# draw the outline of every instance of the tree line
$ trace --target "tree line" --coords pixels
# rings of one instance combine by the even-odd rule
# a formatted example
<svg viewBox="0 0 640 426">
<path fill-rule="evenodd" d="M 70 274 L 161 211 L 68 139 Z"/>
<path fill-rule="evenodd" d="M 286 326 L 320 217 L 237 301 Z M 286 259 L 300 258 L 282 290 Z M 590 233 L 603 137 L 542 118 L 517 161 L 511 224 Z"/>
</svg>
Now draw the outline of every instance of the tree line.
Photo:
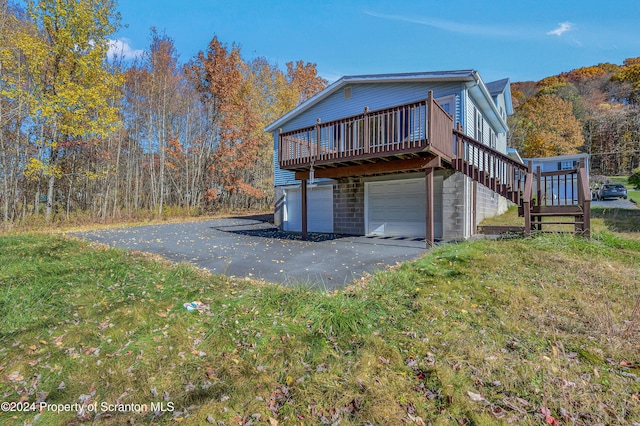
<svg viewBox="0 0 640 426">
<path fill-rule="evenodd" d="M 287 63 L 285 70 L 263 58 L 245 59 L 239 46 L 225 44 L 214 35 L 207 47 L 185 63 L 180 63 L 172 38 L 151 28 L 149 48 L 133 61 L 116 54 L 109 57 L 109 36 L 119 29 L 120 19 L 115 0 L 29 0 L 23 9 L 5 0 L 0 0 L 0 212 L 3 223 L 38 217 L 47 222 L 73 220 L 103 220 L 178 212 L 202 213 L 225 209 L 262 209 L 270 207 L 273 201 L 273 138 L 262 130 L 275 119 L 324 88 L 328 82 L 318 76 L 315 64 L 298 61 Z"/>
<path fill-rule="evenodd" d="M 580 68 L 543 79 L 537 82 L 523 82 L 511 84 L 515 114 L 509 118 L 510 129 L 509 142 L 524 157 L 542 157 L 584 152 L 591 155 L 591 174 L 614 175 L 631 175 L 640 165 L 640 57 L 625 59 L 622 65 L 606 63 Z"/>
<path fill-rule="evenodd" d="M 205 213 L 225 209 L 265 209 L 273 205 L 273 139 L 262 130 L 271 122 L 327 86 L 327 81 L 317 75 L 316 64 L 300 61 L 287 63 L 285 70 L 263 58 L 245 59 L 238 44 L 227 45 L 214 36 L 206 48 L 182 64 L 171 37 L 152 28 L 149 47 L 135 60 L 109 54 L 110 36 L 121 26 L 116 0 L 27 0 L 25 8 L 0 0 L 0 222 L 8 223 L 33 218 L 45 221 L 104 220 L 178 213 Z M 627 175 L 640 165 L 640 58 L 629 58 L 621 66 L 607 63 L 573 70 L 535 82 L 512 83 L 515 114 L 510 117 L 509 144 L 527 158 L 586 152 L 591 155 L 592 174 Z"/>
</svg>

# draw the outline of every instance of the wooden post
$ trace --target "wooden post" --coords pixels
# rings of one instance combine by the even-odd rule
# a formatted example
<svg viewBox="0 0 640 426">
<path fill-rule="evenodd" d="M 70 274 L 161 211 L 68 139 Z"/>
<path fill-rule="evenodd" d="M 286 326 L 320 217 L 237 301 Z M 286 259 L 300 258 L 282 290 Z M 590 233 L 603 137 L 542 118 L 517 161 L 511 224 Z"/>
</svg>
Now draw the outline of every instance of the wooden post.
<svg viewBox="0 0 640 426">
<path fill-rule="evenodd" d="M 576 224 L 576 231 L 581 231 L 582 235 L 586 237 L 590 237 L 590 215 L 591 193 L 588 183 L 586 165 L 585 158 L 580 159 L 577 177 L 578 195 L 578 199 L 582 209 L 582 218 L 583 222 L 579 230 Z"/>
<path fill-rule="evenodd" d="M 369 107 L 365 106 L 364 110 L 363 127 L 363 138 L 362 147 L 357 148 L 363 148 L 365 153 L 369 153 L 370 149 L 370 137 L 369 118 L 368 113 L 369 115 Z"/>
<path fill-rule="evenodd" d="M 432 127 L 433 109 L 433 91 L 429 90 L 428 93 L 425 122 L 424 124 L 426 128 L 425 131 L 425 136 L 427 140 L 427 146 L 432 145 L 433 131 Z"/>
<path fill-rule="evenodd" d="M 278 163 L 281 164 L 284 157 L 283 158 L 284 151 L 283 153 L 282 133 L 282 128 L 279 128 L 278 131 Z"/>
<path fill-rule="evenodd" d="M 541 166 L 537 166 L 536 170 L 537 192 L 537 203 L 538 207 L 543 205 L 542 200 L 543 194 L 541 186 L 542 186 Z M 542 217 L 538 215 L 536 219 L 537 225 L 537 230 L 540 231 L 542 230 Z M 546 183 L 545 181 L 544 196 L 545 197 L 544 204 L 545 206 L 547 202 L 546 197 L 547 197 L 546 190 Z"/>
<path fill-rule="evenodd" d="M 591 200 L 589 199 L 584 201 L 583 208 L 583 216 L 582 235 L 586 237 L 590 237 L 590 208 Z"/>
<path fill-rule="evenodd" d="M 434 199 L 433 182 L 434 168 L 425 168 L 426 194 L 426 218 L 425 216 L 426 224 L 426 248 L 433 248 L 435 240 L 434 233 Z"/>
<path fill-rule="evenodd" d="M 302 178 L 301 183 L 301 208 L 302 212 L 301 233 L 302 240 L 308 240 L 308 230 L 307 223 L 308 219 L 307 208 L 308 208 L 307 203 L 307 180 Z"/>
<path fill-rule="evenodd" d="M 316 138 L 316 143 L 315 152 L 313 152 L 313 149 L 310 149 L 310 160 L 312 163 L 314 159 L 319 155 L 321 146 L 321 132 L 320 128 L 321 120 L 320 118 L 317 118 L 315 126 Z"/>
<path fill-rule="evenodd" d="M 530 159 L 528 169 L 525 180 L 523 196 L 523 211 L 525 222 L 525 228 L 524 233 L 526 237 L 530 237 L 532 233 L 531 214 L 532 190 L 533 182 L 533 163 Z"/>
</svg>

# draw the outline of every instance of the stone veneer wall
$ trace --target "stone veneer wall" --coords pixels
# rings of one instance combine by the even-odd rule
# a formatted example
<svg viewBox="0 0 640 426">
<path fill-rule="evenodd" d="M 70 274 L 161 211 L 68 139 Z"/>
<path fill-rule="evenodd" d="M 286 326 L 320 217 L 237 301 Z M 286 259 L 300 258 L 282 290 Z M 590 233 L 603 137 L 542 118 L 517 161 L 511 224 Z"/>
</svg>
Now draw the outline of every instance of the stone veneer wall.
<svg viewBox="0 0 640 426">
<path fill-rule="evenodd" d="M 333 200 L 334 204 L 333 210 L 334 224 L 334 233 L 357 235 L 364 235 L 365 231 L 364 192 L 364 182 L 363 178 L 356 177 L 336 180 L 334 183 Z"/>
</svg>

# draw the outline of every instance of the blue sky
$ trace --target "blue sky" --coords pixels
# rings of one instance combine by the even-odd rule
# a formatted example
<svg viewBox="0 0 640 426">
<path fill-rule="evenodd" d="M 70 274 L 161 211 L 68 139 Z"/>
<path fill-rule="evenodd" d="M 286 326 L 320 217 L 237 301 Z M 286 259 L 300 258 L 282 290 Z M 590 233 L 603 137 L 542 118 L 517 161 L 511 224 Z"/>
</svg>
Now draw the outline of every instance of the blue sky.
<svg viewBox="0 0 640 426">
<path fill-rule="evenodd" d="M 224 43 L 238 43 L 246 60 L 260 55 L 284 68 L 288 61 L 301 60 L 316 63 L 320 75 L 332 82 L 344 75 L 464 69 L 477 69 L 486 82 L 508 77 L 513 81 L 536 80 L 565 71 L 602 62 L 621 64 L 625 58 L 640 56 L 640 1 L 636 0 L 516 0 L 476 1 L 438 0 L 355 1 L 223 0 L 119 0 L 123 26 L 114 37 L 127 55 L 134 55 L 149 46 L 149 30 L 152 25 L 173 39 L 181 61 L 186 62 L 204 49 L 215 34 Z"/>
</svg>

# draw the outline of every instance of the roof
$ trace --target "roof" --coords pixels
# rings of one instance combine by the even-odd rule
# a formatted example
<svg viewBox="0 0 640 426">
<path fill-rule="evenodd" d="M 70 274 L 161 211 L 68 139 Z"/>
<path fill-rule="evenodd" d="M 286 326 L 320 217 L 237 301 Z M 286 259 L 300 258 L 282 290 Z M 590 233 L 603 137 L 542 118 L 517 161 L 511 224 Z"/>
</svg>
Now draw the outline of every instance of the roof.
<svg viewBox="0 0 640 426">
<path fill-rule="evenodd" d="M 367 83 L 417 82 L 455 81 L 466 82 L 476 82 L 480 80 L 477 71 L 473 70 L 455 70 L 453 71 L 419 72 L 407 73 L 379 74 L 364 75 L 344 76 L 323 90 L 278 119 L 267 127 L 266 126 L 265 131 L 273 131 L 280 127 L 283 123 L 303 112 L 348 84 Z M 489 92 L 485 88 L 486 94 L 490 97 Z"/>
<path fill-rule="evenodd" d="M 495 96 L 501 93 L 505 90 L 505 87 L 509 84 L 509 80 L 510 79 L 506 78 L 504 79 L 492 82 L 486 83 L 487 88 L 492 96 Z"/>
<path fill-rule="evenodd" d="M 495 97 L 504 92 L 505 102 L 507 110 L 507 115 L 513 115 L 512 97 L 511 99 L 510 80 L 507 78 L 487 83 L 486 85 L 492 97 Z"/>
<path fill-rule="evenodd" d="M 582 158 L 588 159 L 590 154 L 584 153 L 577 153 L 575 154 L 570 154 L 558 156 L 547 157 L 527 158 L 523 158 L 524 161 L 527 162 L 530 160 L 536 162 L 540 162 L 565 161 Z"/>
<path fill-rule="evenodd" d="M 517 150 L 513 148 L 507 147 L 507 156 L 522 164 L 525 164 L 524 161 L 519 154 Z"/>
</svg>

